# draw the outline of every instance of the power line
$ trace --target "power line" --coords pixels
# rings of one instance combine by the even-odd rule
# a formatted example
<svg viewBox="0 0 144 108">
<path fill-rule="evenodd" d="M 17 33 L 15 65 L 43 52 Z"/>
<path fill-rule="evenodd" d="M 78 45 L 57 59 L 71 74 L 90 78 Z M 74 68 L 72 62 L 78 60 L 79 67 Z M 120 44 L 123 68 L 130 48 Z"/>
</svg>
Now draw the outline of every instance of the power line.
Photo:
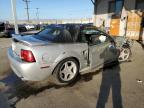
<svg viewBox="0 0 144 108">
<path fill-rule="evenodd" d="M 25 10 L 26 8 L 27 17 L 28 23 L 30 19 L 29 16 L 29 4 L 28 3 L 32 1 L 25 0 L 21 0 L 24 1 L 26 4 L 26 6 Z"/>
</svg>

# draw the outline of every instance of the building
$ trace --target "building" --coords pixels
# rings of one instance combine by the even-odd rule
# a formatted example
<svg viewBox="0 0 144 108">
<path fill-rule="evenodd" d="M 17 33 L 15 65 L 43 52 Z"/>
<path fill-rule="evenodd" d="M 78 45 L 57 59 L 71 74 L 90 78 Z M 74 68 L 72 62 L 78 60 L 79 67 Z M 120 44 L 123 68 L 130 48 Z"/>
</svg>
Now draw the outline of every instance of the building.
<svg viewBox="0 0 144 108">
<path fill-rule="evenodd" d="M 117 36 L 125 36 L 128 38 L 136 40 L 144 40 L 144 20 L 144 0 L 95 0 L 94 17 L 94 24 L 98 27 L 104 26 L 105 30 L 109 32 L 109 34 Z"/>
</svg>

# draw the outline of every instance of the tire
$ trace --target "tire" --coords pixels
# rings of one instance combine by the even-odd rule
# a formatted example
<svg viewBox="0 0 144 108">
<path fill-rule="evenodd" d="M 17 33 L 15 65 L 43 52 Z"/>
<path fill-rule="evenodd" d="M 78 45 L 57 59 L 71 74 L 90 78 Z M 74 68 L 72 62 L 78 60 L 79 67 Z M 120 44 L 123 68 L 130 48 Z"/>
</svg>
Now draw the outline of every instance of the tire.
<svg viewBox="0 0 144 108">
<path fill-rule="evenodd" d="M 77 76 L 78 76 L 79 69 L 79 65 L 77 61 L 75 59 L 71 58 L 66 58 L 68 59 L 65 59 L 61 62 L 58 64 L 53 73 L 54 81 L 55 84 L 58 85 L 66 85 L 71 83 L 75 81 Z"/>
<path fill-rule="evenodd" d="M 131 49 L 127 47 L 122 47 L 120 50 L 120 54 L 118 59 L 120 63 L 121 62 L 128 61 L 131 55 Z"/>
</svg>

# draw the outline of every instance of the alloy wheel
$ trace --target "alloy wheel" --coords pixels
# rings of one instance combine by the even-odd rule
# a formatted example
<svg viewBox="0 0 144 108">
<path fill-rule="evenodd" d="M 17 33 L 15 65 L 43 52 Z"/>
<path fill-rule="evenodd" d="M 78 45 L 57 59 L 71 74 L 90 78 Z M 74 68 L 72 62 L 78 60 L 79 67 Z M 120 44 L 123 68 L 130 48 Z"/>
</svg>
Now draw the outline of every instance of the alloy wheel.
<svg viewBox="0 0 144 108">
<path fill-rule="evenodd" d="M 127 48 L 122 48 L 120 52 L 119 61 L 125 61 L 129 59 L 130 54 L 130 50 Z"/>
<path fill-rule="evenodd" d="M 67 62 L 63 63 L 60 69 L 59 75 L 61 76 L 59 76 L 61 80 L 65 81 L 69 81 L 74 78 L 77 72 L 77 66 L 75 62 L 71 61 L 65 61 Z"/>
</svg>

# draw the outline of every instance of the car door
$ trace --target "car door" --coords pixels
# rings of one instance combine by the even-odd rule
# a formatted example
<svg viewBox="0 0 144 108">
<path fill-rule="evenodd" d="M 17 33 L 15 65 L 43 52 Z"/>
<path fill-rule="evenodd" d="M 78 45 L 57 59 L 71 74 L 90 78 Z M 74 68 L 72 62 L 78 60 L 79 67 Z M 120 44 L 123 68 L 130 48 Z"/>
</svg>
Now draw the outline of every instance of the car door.
<svg viewBox="0 0 144 108">
<path fill-rule="evenodd" d="M 100 65 L 103 65 L 104 63 L 111 62 L 112 59 L 116 57 L 115 54 L 115 52 L 116 48 L 112 45 L 111 40 L 108 36 L 103 34 L 98 34 L 100 35 L 92 35 L 91 37 L 91 41 L 89 45 L 89 49 L 90 57 L 91 67 L 94 68 Z"/>
</svg>

